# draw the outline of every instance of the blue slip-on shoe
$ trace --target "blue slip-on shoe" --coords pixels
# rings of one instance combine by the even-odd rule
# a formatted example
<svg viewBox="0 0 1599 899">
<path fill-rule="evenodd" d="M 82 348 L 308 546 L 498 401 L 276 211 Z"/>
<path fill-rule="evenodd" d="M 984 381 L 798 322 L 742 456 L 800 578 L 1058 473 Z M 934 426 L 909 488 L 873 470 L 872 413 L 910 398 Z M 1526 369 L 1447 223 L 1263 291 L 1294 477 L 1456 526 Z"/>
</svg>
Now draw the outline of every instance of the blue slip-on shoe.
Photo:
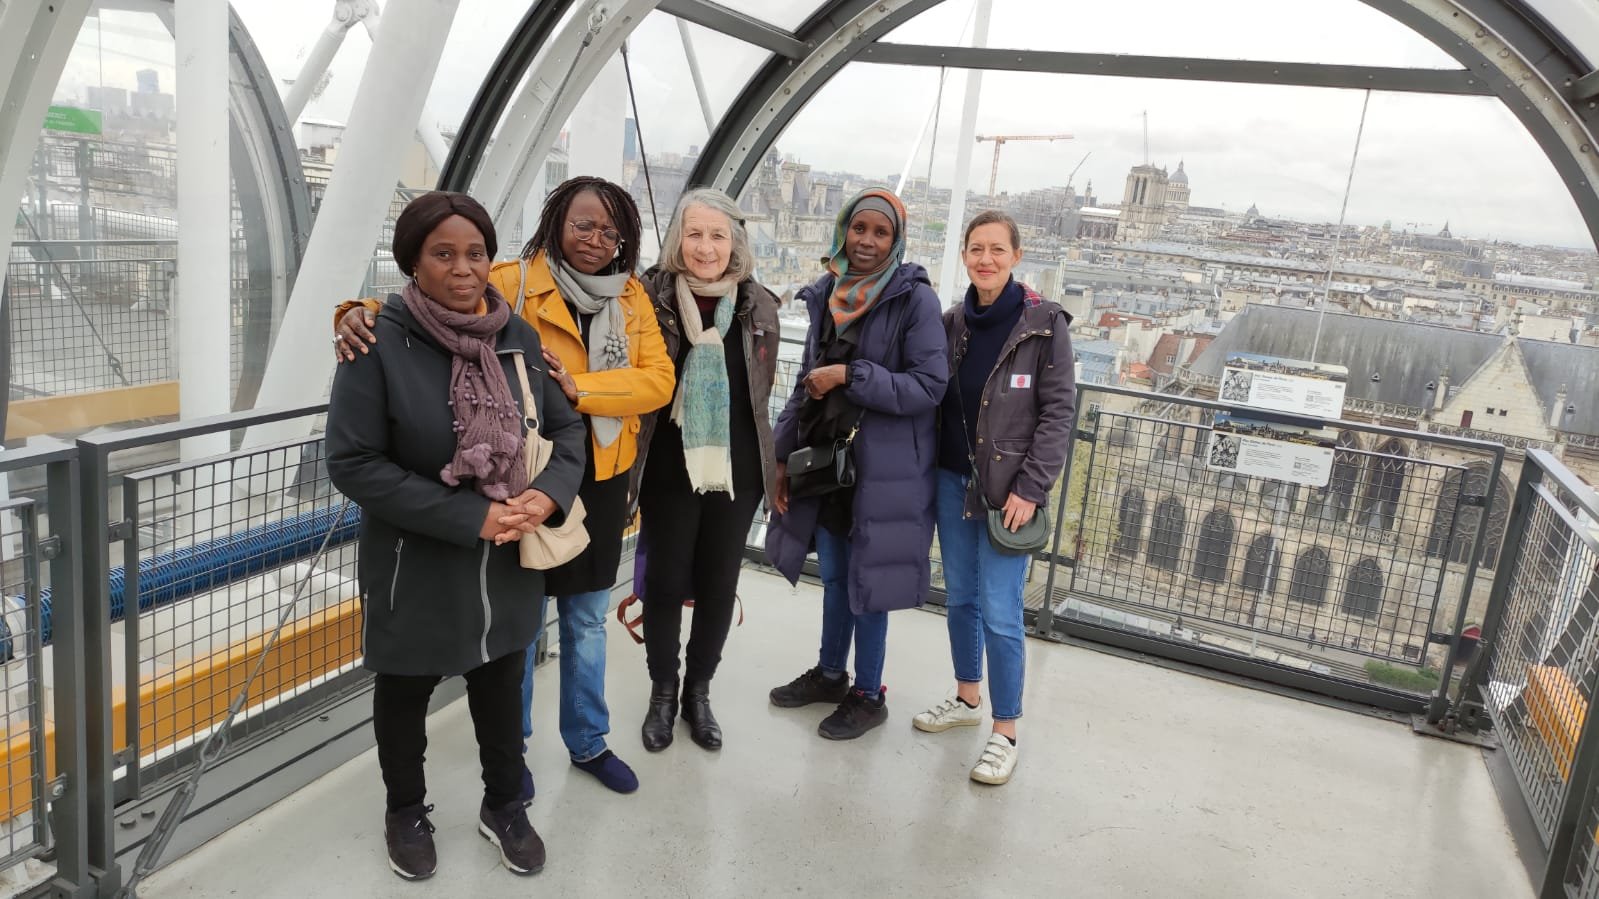
<svg viewBox="0 0 1599 899">
<path fill-rule="evenodd" d="M 624 794 L 632 793 L 638 789 L 639 781 L 634 771 L 611 751 L 608 749 L 595 758 L 585 761 L 573 761 L 574 766 L 596 777 L 600 782 L 613 791 Z"/>
</svg>

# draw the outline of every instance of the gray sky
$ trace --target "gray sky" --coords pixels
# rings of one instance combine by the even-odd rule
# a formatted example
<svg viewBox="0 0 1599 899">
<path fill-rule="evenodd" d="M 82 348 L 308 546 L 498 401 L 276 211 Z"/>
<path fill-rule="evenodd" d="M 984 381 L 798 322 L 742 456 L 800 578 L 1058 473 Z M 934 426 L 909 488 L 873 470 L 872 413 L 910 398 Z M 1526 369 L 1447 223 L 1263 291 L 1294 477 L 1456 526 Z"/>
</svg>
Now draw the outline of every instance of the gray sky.
<svg viewBox="0 0 1599 899">
<path fill-rule="evenodd" d="M 1073 133 L 1074 142 L 1007 144 L 998 186 L 1013 191 L 1061 184 L 1086 153 L 1092 153 L 1073 182 L 1081 189 L 1091 179 L 1100 198 L 1119 201 L 1127 169 L 1142 161 L 1142 112 L 1148 110 L 1150 161 L 1173 169 L 1185 159 L 1195 204 L 1241 210 L 1255 202 L 1265 214 L 1321 221 L 1336 221 L 1361 108 L 1360 92 L 1015 73 L 985 73 L 977 132 L 1009 134 Z M 1417 223 L 1435 232 L 1448 220 L 1457 235 L 1592 247 L 1585 228 L 1561 181 L 1525 130 L 1496 99 L 1373 93 L 1348 216 L 1356 224 Z M 1433 45 L 1357 0 L 1211 0 L 1129 0 L 1116 4 L 1055 0 L 996 0 L 991 46 L 1443 68 L 1457 65 Z M 778 143 L 780 150 L 818 168 L 876 175 L 899 172 L 933 107 L 939 71 L 856 64 L 849 67 L 812 102 Z M 643 135 L 650 152 L 683 151 L 707 137 L 673 19 L 653 12 L 630 41 Z M 463 0 L 429 100 L 441 125 L 454 128 L 527 0 Z M 132 88 L 132 71 L 155 63 L 170 90 L 172 47 L 148 14 L 107 13 L 103 38 L 88 24 L 62 88 L 101 81 Z M 236 0 L 235 5 L 277 77 L 290 77 L 331 14 L 332 0 Z M 714 111 L 720 114 L 765 56 L 763 51 L 696 27 L 693 32 Z M 349 113 L 370 41 L 358 30 L 347 38 L 326 93 L 307 110 L 308 116 L 344 120 Z M 892 41 L 961 43 L 973 0 L 950 0 L 891 35 Z M 964 76 L 949 74 L 932 170 L 936 184 L 951 183 Z M 810 0 L 721 0 L 731 6 L 792 26 Z M 993 149 L 987 144 L 974 147 L 970 184 L 986 187 Z M 925 148 L 912 172 L 927 172 Z"/>
</svg>

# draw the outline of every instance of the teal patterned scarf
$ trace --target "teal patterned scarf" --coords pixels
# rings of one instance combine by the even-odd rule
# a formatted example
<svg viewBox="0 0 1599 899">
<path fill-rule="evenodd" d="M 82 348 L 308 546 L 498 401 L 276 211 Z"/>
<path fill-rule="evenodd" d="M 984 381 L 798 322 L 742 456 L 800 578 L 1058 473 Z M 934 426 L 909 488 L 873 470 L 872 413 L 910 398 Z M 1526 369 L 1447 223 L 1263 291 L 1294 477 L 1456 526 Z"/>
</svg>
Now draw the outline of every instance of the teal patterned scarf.
<svg viewBox="0 0 1599 899">
<path fill-rule="evenodd" d="M 730 453 L 730 391 L 723 339 L 733 321 L 737 283 L 726 279 L 709 284 L 681 273 L 676 280 L 676 295 L 679 317 L 690 348 L 679 377 L 676 397 L 672 410 L 672 419 L 682 430 L 686 469 L 691 483 L 697 493 L 721 491 L 733 495 L 732 472 Z M 714 311 L 713 328 L 703 328 L 701 313 L 695 299 L 696 295 L 709 297 L 720 296 Z"/>
</svg>

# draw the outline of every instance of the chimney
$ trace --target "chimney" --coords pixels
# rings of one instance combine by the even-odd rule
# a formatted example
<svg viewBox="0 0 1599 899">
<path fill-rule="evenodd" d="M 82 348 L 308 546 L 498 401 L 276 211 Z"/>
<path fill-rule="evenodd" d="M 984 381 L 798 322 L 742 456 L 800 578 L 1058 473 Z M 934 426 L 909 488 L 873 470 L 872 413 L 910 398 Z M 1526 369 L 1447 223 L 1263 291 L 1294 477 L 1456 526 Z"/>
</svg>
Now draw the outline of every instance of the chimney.
<svg viewBox="0 0 1599 899">
<path fill-rule="evenodd" d="M 1446 366 L 1439 376 L 1438 383 L 1438 387 L 1434 400 L 1434 411 L 1441 411 L 1444 407 L 1447 401 L 1450 377 L 1450 369 Z"/>
<path fill-rule="evenodd" d="M 1555 397 L 1555 401 L 1550 414 L 1549 426 L 1552 430 L 1559 431 L 1563 429 L 1563 422 L 1568 401 L 1568 388 L 1566 384 L 1562 384 Z"/>
</svg>

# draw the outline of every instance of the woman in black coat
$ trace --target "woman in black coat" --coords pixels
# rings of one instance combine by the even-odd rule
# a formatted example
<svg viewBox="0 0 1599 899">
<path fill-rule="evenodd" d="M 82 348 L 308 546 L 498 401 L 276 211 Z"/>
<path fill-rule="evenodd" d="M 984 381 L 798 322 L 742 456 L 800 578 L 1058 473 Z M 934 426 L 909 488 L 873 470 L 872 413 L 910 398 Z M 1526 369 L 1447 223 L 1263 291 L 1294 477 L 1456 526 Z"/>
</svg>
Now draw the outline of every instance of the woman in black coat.
<svg viewBox="0 0 1599 899">
<path fill-rule="evenodd" d="M 333 485 L 362 508 L 359 574 L 362 601 L 364 665 L 374 673 L 374 725 L 387 799 L 385 830 L 390 867 L 404 879 L 426 878 L 437 867 L 423 773 L 428 699 L 442 677 L 464 675 L 483 770 L 484 792 L 478 827 L 513 873 L 530 874 L 542 868 L 545 850 L 519 799 L 523 772 L 520 697 L 524 652 L 539 627 L 535 597 L 545 594 L 543 572 L 520 567 L 519 535 L 560 520 L 575 498 L 583 470 L 586 433 L 581 419 L 544 371 L 539 337 L 488 283 L 489 266 L 497 248 L 492 221 L 481 205 L 463 194 L 436 192 L 412 200 L 396 222 L 392 253 L 410 281 L 379 310 L 370 352 L 336 372 L 328 418 L 327 465 Z M 525 450 L 525 409 L 529 400 L 554 451 L 544 471 L 529 484 Z M 533 397 L 522 396 L 517 365 L 529 366 Z"/>
</svg>

